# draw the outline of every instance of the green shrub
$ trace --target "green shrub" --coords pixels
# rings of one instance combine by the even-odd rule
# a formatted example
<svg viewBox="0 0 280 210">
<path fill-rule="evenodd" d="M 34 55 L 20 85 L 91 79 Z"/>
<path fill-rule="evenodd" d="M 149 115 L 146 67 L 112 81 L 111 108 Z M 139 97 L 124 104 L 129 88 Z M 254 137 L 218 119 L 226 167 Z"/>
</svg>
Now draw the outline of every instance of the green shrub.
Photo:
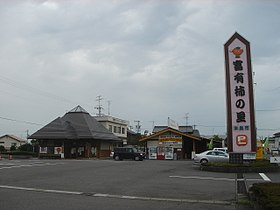
<svg viewBox="0 0 280 210">
<path fill-rule="evenodd" d="M 236 163 L 220 162 L 211 162 L 207 163 L 207 165 L 212 166 L 216 166 L 233 167 L 262 167 L 271 166 L 275 164 L 271 164 L 269 160 L 257 160 L 249 163 L 243 164 Z"/>
<path fill-rule="evenodd" d="M 260 172 L 271 172 L 278 171 L 280 170 L 280 166 L 279 168 L 278 164 L 271 164 L 270 161 L 266 160 L 258 160 L 248 163 L 240 164 L 236 163 L 220 162 L 210 162 L 205 164 L 201 164 L 200 169 L 203 170 L 208 171 L 225 172 L 232 173 L 236 173 L 241 172 L 239 173 Z"/>
<path fill-rule="evenodd" d="M 18 150 L 23 151 L 27 151 L 32 152 L 33 150 L 33 146 L 31 144 L 27 143 L 25 144 L 24 144 L 18 147 Z"/>
<path fill-rule="evenodd" d="M 2 154 L 15 155 L 30 156 L 34 156 L 32 157 L 36 156 L 36 153 L 32 152 L 24 151 L 14 150 L 16 151 L 10 151 L 2 152 Z"/>
<path fill-rule="evenodd" d="M 0 147 L 0 152 L 5 152 L 6 150 L 4 146 L 2 144 Z"/>
<path fill-rule="evenodd" d="M 10 151 L 15 151 L 16 149 L 16 145 L 15 147 L 14 145 L 10 147 Z"/>
<path fill-rule="evenodd" d="M 253 192 L 254 197 L 256 201 L 261 208 L 261 209 L 268 210 L 276 210 L 280 209 L 280 183 L 255 183 L 250 189 L 251 192 Z"/>
</svg>

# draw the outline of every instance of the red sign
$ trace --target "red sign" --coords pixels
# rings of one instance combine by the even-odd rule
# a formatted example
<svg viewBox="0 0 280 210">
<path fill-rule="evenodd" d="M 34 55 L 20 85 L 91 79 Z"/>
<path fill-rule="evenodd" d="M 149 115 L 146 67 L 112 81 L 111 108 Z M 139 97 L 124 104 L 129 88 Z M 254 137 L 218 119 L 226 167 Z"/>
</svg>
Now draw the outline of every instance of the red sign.
<svg viewBox="0 0 280 210">
<path fill-rule="evenodd" d="M 237 136 L 236 137 L 236 144 L 239 146 L 243 146 L 247 145 L 248 141 L 248 137 L 245 135 L 239 135 Z"/>
</svg>

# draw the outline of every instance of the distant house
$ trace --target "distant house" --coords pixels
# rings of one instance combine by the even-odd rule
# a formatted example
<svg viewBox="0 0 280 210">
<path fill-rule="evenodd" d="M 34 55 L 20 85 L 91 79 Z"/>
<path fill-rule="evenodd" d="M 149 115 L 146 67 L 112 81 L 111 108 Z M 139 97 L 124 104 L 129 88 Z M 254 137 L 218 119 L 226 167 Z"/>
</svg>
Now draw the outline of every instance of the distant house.
<svg viewBox="0 0 280 210">
<path fill-rule="evenodd" d="M 118 137 L 108 130 L 92 116 L 80 106 L 77 106 L 62 117 L 57 118 L 30 136 L 29 135 L 29 139 L 35 139 L 39 141 L 40 151 L 39 156 L 43 157 L 46 156 L 58 156 L 64 158 L 74 158 L 83 157 L 87 158 L 92 157 L 109 157 L 110 153 L 114 146 L 120 143 L 122 141 Z"/>
<path fill-rule="evenodd" d="M 27 142 L 27 141 L 21 138 L 14 135 L 5 135 L 0 137 L 0 146 L 4 146 L 6 150 L 11 150 L 9 149 L 13 146 L 18 147 L 22 145 L 22 144 L 26 144 Z"/>
</svg>

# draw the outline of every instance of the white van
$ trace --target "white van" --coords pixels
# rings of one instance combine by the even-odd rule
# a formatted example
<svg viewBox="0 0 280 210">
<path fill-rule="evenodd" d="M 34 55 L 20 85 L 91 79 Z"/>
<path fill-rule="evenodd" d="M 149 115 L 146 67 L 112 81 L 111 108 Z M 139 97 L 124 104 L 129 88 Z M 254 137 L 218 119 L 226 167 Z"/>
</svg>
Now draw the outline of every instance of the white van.
<svg viewBox="0 0 280 210">
<path fill-rule="evenodd" d="M 215 148 L 212 150 L 221 151 L 228 153 L 228 148 L 226 147 L 222 148 Z"/>
</svg>

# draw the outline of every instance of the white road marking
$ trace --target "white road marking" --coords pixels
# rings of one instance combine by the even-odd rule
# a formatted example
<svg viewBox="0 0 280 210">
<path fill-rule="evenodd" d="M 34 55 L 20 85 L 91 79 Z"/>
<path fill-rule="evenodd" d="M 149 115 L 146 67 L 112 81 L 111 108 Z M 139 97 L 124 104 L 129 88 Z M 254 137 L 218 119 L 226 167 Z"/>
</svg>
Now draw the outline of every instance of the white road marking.
<svg viewBox="0 0 280 210">
<path fill-rule="evenodd" d="M 0 167 L 0 170 L 5 169 L 17 168 L 26 167 L 38 167 L 47 166 L 60 165 L 65 163 L 41 163 L 39 164 L 30 164 L 16 165 L 12 165 L 8 166 Z"/>
<path fill-rule="evenodd" d="M 44 189 L 36 188 L 32 188 L 22 187 L 14 186 L 0 185 L 0 188 L 8 189 L 23 190 L 28 191 L 45 192 L 52 193 L 69 194 L 80 195 L 83 193 L 81 192 L 75 192 L 69 191 L 53 190 Z"/>
<path fill-rule="evenodd" d="M 5 189 L 19 190 L 30 191 L 38 192 L 53 193 L 63 194 L 74 195 L 83 195 L 95 197 L 115 198 L 120 199 L 136 200 L 155 201 L 175 202 L 194 203 L 216 204 L 225 205 L 232 205 L 235 203 L 228 201 L 210 200 L 206 200 L 186 199 L 166 198 L 146 197 L 137 196 L 119 195 L 106 194 L 98 193 L 90 193 L 73 191 L 53 190 L 43 189 L 37 188 L 33 188 L 21 187 L 4 185 L 0 185 L 0 188 Z"/>
<path fill-rule="evenodd" d="M 271 180 L 263 173 L 259 173 L 259 175 L 264 179 L 262 180 L 270 182 Z"/>
</svg>

